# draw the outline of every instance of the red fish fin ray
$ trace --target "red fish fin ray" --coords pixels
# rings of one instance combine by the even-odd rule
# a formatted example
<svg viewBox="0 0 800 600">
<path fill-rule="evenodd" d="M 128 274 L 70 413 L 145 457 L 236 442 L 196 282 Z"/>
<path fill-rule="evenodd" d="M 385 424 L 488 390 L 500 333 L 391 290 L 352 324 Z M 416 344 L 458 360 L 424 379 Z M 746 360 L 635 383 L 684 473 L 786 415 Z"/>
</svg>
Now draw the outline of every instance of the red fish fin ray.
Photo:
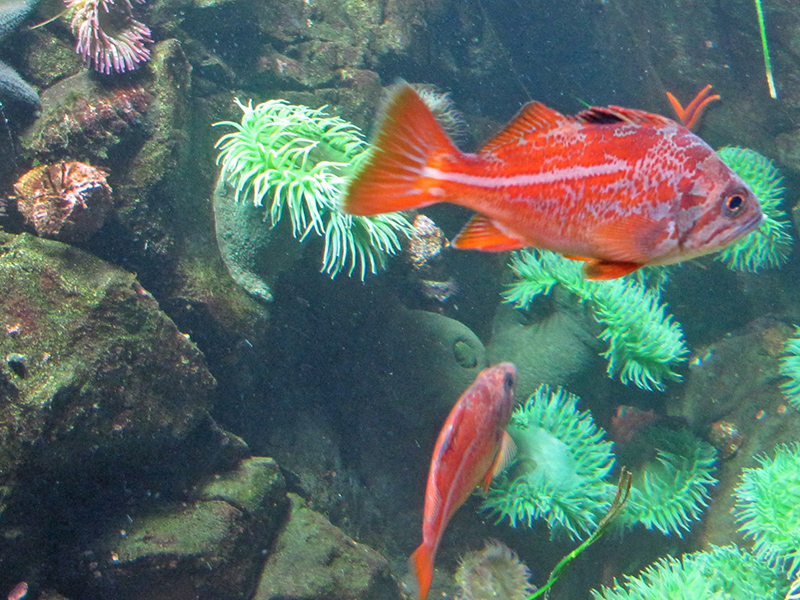
<svg viewBox="0 0 800 600">
<path fill-rule="evenodd" d="M 414 573 L 418 586 L 418 600 L 425 600 L 429 592 L 433 576 L 433 570 L 434 556 L 429 546 L 423 543 L 414 551 L 409 560 L 409 568 Z"/>
<path fill-rule="evenodd" d="M 422 177 L 425 166 L 441 164 L 445 160 L 458 160 L 461 156 L 424 102 L 408 84 L 401 82 L 394 87 L 385 105 L 373 142 L 373 146 L 361 169 L 351 181 L 340 202 L 340 208 L 346 212 L 358 215 L 372 215 L 423 207 L 443 200 L 445 182 L 438 182 L 430 177 Z"/>
<path fill-rule="evenodd" d="M 451 246 L 460 249 L 474 249 L 499 252 L 523 248 L 527 245 L 525 241 L 507 232 L 501 230 L 501 226 L 494 221 L 484 215 L 476 214 L 451 242 Z"/>
<path fill-rule="evenodd" d="M 507 431 L 503 431 L 503 436 L 499 453 L 495 465 L 493 476 L 496 476 L 502 472 L 515 460 L 517 452 L 517 448 L 513 439 Z"/>
<path fill-rule="evenodd" d="M 482 486 L 484 493 L 488 492 L 492 479 L 506 469 L 513 461 L 516 455 L 517 450 L 516 445 L 507 431 L 503 431 L 500 447 L 491 466 L 484 477 Z"/>
<path fill-rule="evenodd" d="M 563 255 L 563 257 L 570 260 L 579 261 L 591 261 L 596 260 L 591 258 L 579 256 L 569 255 Z"/>
<path fill-rule="evenodd" d="M 534 132 L 543 133 L 571 123 L 569 118 L 539 102 L 530 102 L 523 107 L 504 129 L 483 146 L 477 154 L 482 155 L 492 154 L 500 148 L 511 143 L 517 144 L 528 134 Z"/>
<path fill-rule="evenodd" d="M 593 280 L 604 280 L 615 279 L 630 274 L 643 266 L 642 264 L 634 263 L 599 261 L 587 262 L 583 268 L 583 272 L 586 279 Z"/>
</svg>

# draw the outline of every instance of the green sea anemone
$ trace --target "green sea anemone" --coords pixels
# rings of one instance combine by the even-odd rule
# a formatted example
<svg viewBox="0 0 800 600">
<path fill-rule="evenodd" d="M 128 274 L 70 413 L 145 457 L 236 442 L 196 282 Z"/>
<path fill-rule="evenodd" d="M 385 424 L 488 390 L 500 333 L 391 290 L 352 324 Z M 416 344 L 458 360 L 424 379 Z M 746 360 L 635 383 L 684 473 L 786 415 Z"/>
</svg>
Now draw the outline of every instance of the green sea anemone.
<svg viewBox="0 0 800 600">
<path fill-rule="evenodd" d="M 682 535 L 690 530 L 691 523 L 700 519 L 702 511 L 708 504 L 710 488 L 718 483 L 713 475 L 718 454 L 711 445 L 699 439 L 686 429 L 677 430 L 654 425 L 642 431 L 636 440 L 619 450 L 619 460 L 634 472 L 633 486 L 627 503 L 618 522 L 627 527 L 639 522 L 649 529 L 657 529 L 663 533 Z"/>
<path fill-rule="evenodd" d="M 759 467 L 744 469 L 741 482 L 735 490 L 736 503 L 734 513 L 739 529 L 745 537 L 753 539 L 753 553 L 766 564 L 786 571 L 790 579 L 800 573 L 800 443 L 777 445 L 773 459 L 765 455 L 756 456 Z"/>
<path fill-rule="evenodd" d="M 583 302 L 589 302 L 596 319 L 605 328 L 599 337 L 609 345 L 603 355 L 608 361 L 607 371 L 610 377 L 617 376 L 624 384 L 633 383 L 644 390 L 663 389 L 665 380 L 680 380 L 681 376 L 674 370 L 676 365 L 686 360 L 687 350 L 679 324 L 675 323 L 660 300 L 658 292 L 645 286 L 641 281 L 633 278 L 597 282 L 585 279 L 582 275 L 580 264 L 548 251 L 526 250 L 514 255 L 510 266 L 519 279 L 504 294 L 506 301 L 514 303 L 518 308 L 525 308 L 536 296 L 549 294 L 556 284 L 576 295 Z"/>
<path fill-rule="evenodd" d="M 520 521 L 530 527 L 535 519 L 545 519 L 553 536 L 563 532 L 573 539 L 580 539 L 595 530 L 599 521 L 607 511 L 614 497 L 616 488 L 605 480 L 613 468 L 612 443 L 604 439 L 605 432 L 594 423 L 590 413 L 577 411 L 578 398 L 560 388 L 553 391 L 544 384 L 521 406 L 517 408 L 512 416 L 508 431 L 517 445 L 517 461 L 506 473 L 497 478 L 482 506 L 493 513 L 499 522 L 507 518 L 515 528 Z"/>
<path fill-rule="evenodd" d="M 765 222 L 756 230 L 718 253 L 717 259 L 723 261 L 732 269 L 754 272 L 763 267 L 777 267 L 786 262 L 793 242 L 791 222 L 788 215 L 780 206 L 783 198 L 782 177 L 770 159 L 750 149 L 737 147 L 724 147 L 717 151 L 720 158 L 746 182 L 759 200 L 766 218 Z"/>
<path fill-rule="evenodd" d="M 670 556 L 659 560 L 642 571 L 636 576 L 625 576 L 622 582 L 615 582 L 614 586 L 591 591 L 595 600 L 783 600 L 788 584 L 780 574 L 749 553 L 735 546 L 713 547 L 709 550 L 686 554 L 679 558 Z"/>
<path fill-rule="evenodd" d="M 800 410 L 800 327 L 795 326 L 795 337 L 789 339 L 785 342 L 783 347 L 784 353 L 780 359 L 780 363 L 779 370 L 780 374 L 788 378 L 780 387 L 788 401 L 794 408 Z"/>
<path fill-rule="evenodd" d="M 338 117 L 327 115 L 324 110 L 289 104 L 282 100 L 270 100 L 253 107 L 251 102 L 246 105 L 236 101 L 243 114 L 240 123 L 225 121 L 213 125 L 233 127 L 234 131 L 221 137 L 214 146 L 220 151 L 216 163 L 222 166 L 221 177 L 233 188 L 236 202 L 247 201 L 267 208 L 265 218 L 273 227 L 287 212 L 291 220 L 294 236 L 302 241 L 312 231 L 325 238 L 325 246 L 321 270 L 333 277 L 345 270 L 350 276 L 357 270 L 363 280 L 367 271 L 374 273 L 385 265 L 386 257 L 400 250 L 400 237 L 412 231 L 407 217 L 397 213 L 367 217 L 344 215 L 336 207 L 336 200 L 348 176 L 354 169 L 368 147 L 359 129 Z"/>
</svg>

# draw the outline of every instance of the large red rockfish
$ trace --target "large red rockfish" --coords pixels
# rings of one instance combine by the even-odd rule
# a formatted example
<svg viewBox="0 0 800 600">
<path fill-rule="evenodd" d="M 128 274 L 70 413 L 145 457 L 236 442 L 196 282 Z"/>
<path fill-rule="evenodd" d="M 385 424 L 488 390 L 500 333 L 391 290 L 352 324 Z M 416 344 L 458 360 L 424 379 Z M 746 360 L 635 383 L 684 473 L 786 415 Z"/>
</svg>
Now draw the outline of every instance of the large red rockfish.
<svg viewBox="0 0 800 600">
<path fill-rule="evenodd" d="M 423 542 L 410 558 L 411 567 L 415 572 L 419 588 L 419 600 L 426 599 L 432 581 L 434 558 L 445 527 L 456 510 L 462 505 L 480 483 L 487 491 L 493 476 L 503 470 L 513 457 L 513 442 L 505 429 L 512 413 L 517 377 L 516 367 L 510 363 L 502 363 L 481 371 L 474 382 L 456 402 L 439 434 L 433 453 L 426 489 L 423 523 Z"/>
<path fill-rule="evenodd" d="M 422 100 L 410 86 L 402 82 L 394 87 L 374 138 L 374 149 L 340 201 L 344 211 L 361 216 L 419 208 L 438 202 L 451 202 L 478 212 L 451 244 L 456 248 L 501 251 L 531 246 L 556 251 L 570 258 L 586 260 L 585 275 L 593 279 L 608 279 L 623 276 L 645 265 L 670 264 L 716 251 L 756 229 L 765 219 L 757 198 L 740 177 L 733 172 L 703 140 L 675 121 L 656 114 L 614 106 L 589 108 L 570 118 L 537 102 L 528 103 L 506 127 L 476 154 L 463 153 L 455 147 Z"/>
</svg>

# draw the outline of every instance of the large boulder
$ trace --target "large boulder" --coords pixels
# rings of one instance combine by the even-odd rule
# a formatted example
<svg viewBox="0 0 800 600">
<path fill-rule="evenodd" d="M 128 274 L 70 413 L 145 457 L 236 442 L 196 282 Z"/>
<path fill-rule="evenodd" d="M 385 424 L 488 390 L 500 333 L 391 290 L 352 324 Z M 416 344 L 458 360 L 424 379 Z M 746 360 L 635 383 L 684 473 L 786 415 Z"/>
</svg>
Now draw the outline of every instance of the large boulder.
<svg viewBox="0 0 800 600">
<path fill-rule="evenodd" d="M 387 560 L 372 549 L 349 538 L 322 515 L 306 507 L 303 499 L 290 493 L 291 511 L 289 519 L 281 530 L 268 557 L 256 592 L 252 600 L 314 600 L 398 600 L 402 598 L 397 582 L 391 575 Z"/>
</svg>

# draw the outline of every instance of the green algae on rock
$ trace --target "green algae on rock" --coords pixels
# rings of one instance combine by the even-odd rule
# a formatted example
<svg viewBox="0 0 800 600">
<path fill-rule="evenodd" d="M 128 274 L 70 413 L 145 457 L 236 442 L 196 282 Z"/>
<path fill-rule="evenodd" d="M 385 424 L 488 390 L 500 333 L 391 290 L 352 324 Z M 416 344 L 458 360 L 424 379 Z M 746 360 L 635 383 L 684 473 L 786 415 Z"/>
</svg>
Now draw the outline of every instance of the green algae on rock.
<svg viewBox="0 0 800 600">
<path fill-rule="evenodd" d="M 322 515 L 306 507 L 303 498 L 290 493 L 291 513 L 272 546 L 253 600 L 276 600 L 280 598 L 302 598 L 310 600 L 401 600 L 402 596 L 397 581 L 391 576 L 387 560 L 365 544 L 360 544 L 349 538 Z"/>
<path fill-rule="evenodd" d="M 108 452 L 148 453 L 160 444 L 169 445 L 184 437 L 207 418 L 213 381 L 201 353 L 159 309 L 156 300 L 139 285 L 134 276 L 70 246 L 24 234 L 15 236 L 0 233 L 0 286 L 4 291 L 0 304 L 4 334 L 0 339 L 0 356 L 18 355 L 25 372 L 10 367 L 7 362 L 1 363 L 4 402 L 0 403 L 0 419 L 7 425 L 0 430 L 0 469 L 2 490 L 13 483 L 16 471 L 32 453 L 22 451 L 36 441 L 34 456 L 62 465 L 94 446 Z M 140 440 L 148 440 L 147 447 L 137 448 Z"/>
<path fill-rule="evenodd" d="M 287 516 L 288 504 L 285 493 L 285 481 L 276 462 L 270 458 L 252 457 L 240 462 L 234 469 L 221 473 L 193 492 L 194 501 L 189 503 L 166 503 L 150 513 L 140 514 L 133 512 L 129 521 L 123 522 L 124 536 L 117 529 L 107 533 L 97 545 L 95 556 L 115 558 L 103 563 L 100 575 L 91 584 L 98 588 L 111 586 L 119 596 L 134 599 L 168 600 L 178 597 L 177 590 L 186 597 L 207 597 L 243 600 L 248 597 L 256 583 L 263 561 L 264 549 L 269 546 L 279 526 Z"/>
</svg>

